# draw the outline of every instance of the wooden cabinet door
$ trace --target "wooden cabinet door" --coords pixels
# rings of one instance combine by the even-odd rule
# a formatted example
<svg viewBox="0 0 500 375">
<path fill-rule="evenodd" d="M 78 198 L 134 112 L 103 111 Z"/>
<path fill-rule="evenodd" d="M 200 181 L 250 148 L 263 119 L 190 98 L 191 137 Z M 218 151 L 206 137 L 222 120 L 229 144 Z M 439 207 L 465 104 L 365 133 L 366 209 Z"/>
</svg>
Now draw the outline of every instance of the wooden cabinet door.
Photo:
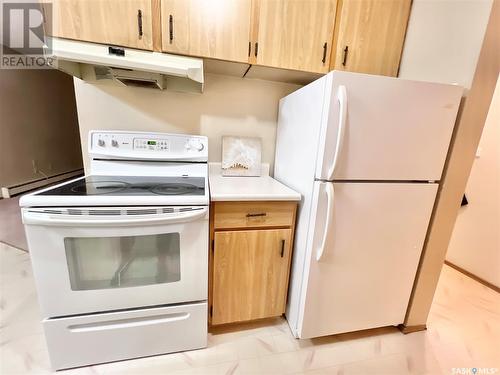
<svg viewBox="0 0 500 375">
<path fill-rule="evenodd" d="M 215 1 L 201 0 L 162 0 L 161 4 L 162 34 L 162 51 L 167 52 L 242 62 L 248 62 L 251 4 L 251 0 L 219 0 Z"/>
<path fill-rule="evenodd" d="M 153 50 L 153 41 L 151 0 L 52 0 L 52 12 L 49 7 L 44 7 L 45 16 L 50 20 L 52 31 L 48 35 L 64 38 L 149 50 Z"/>
<path fill-rule="evenodd" d="M 212 325 L 256 319 L 281 315 L 285 310 L 291 252 L 291 229 L 279 229 L 277 230 L 261 230 L 216 232 L 214 239 L 212 318 Z"/>
<path fill-rule="evenodd" d="M 260 65 L 322 73 L 329 71 L 331 49 L 333 37 L 337 0 L 256 0 L 256 6 L 255 14 L 259 16 L 254 18 L 255 27 L 258 31 L 258 46 L 252 45 L 252 56 L 256 63 Z"/>
<path fill-rule="evenodd" d="M 341 7 L 336 34 L 337 40 L 334 61 L 334 69 L 356 72 L 390 76 L 397 76 L 411 4 L 411 0 L 343 0 Z"/>
</svg>

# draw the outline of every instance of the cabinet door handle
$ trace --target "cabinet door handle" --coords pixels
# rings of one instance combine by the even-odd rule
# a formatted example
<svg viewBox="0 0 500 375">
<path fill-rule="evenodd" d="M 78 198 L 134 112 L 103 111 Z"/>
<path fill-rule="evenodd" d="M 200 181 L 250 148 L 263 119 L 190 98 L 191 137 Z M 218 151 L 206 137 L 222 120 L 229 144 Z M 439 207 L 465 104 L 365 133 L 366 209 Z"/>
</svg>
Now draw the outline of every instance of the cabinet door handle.
<svg viewBox="0 0 500 375">
<path fill-rule="evenodd" d="M 258 42 L 256 42 L 255 45 L 255 57 L 257 57 L 258 53 Z"/>
<path fill-rule="evenodd" d="M 343 51 L 343 58 L 342 65 L 345 66 L 346 66 L 346 62 L 348 53 L 348 46 L 345 46 L 345 47 Z"/>
<path fill-rule="evenodd" d="M 250 57 L 251 53 L 251 43 L 249 40 L 248 45 L 248 57 Z"/>
<path fill-rule="evenodd" d="M 169 38 L 170 44 L 172 44 L 174 36 L 173 25 L 173 15 L 169 15 Z"/>
<path fill-rule="evenodd" d="M 142 12 L 139 8 L 137 15 L 138 23 L 138 33 L 139 39 L 141 39 L 143 35 L 143 25 L 142 16 Z"/>
<path fill-rule="evenodd" d="M 267 213 L 249 213 L 245 216 L 249 218 L 252 217 L 262 217 L 267 216 Z"/>
<path fill-rule="evenodd" d="M 280 255 L 282 259 L 284 257 L 285 245 L 285 240 L 281 240 L 281 248 Z"/>
<path fill-rule="evenodd" d="M 327 46 L 327 42 L 325 42 L 323 46 L 323 52 L 322 63 L 324 64 L 326 61 Z"/>
</svg>

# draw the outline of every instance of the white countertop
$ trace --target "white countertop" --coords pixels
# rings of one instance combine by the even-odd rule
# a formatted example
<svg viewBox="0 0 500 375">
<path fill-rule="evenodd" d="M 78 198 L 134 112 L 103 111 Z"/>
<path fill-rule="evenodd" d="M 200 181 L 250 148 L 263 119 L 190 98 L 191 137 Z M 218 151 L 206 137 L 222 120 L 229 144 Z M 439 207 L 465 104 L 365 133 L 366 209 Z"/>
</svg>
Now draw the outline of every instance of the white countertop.
<svg viewBox="0 0 500 375">
<path fill-rule="evenodd" d="M 221 170 L 220 163 L 209 163 L 209 175 L 210 197 L 210 201 L 292 201 L 300 201 L 301 197 L 300 194 L 291 189 L 269 176 L 269 165 L 263 164 L 261 177 L 230 177 L 221 175 Z"/>
</svg>

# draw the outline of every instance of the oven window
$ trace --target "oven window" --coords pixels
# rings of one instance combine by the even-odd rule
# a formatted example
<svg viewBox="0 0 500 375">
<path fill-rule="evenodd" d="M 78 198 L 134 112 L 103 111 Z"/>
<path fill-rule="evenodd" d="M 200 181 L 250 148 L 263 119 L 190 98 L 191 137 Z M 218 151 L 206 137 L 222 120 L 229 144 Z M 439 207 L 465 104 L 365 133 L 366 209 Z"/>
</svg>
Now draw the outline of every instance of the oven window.
<svg viewBox="0 0 500 375">
<path fill-rule="evenodd" d="M 180 233 L 169 233 L 167 234 L 124 237 L 64 238 L 65 249 L 71 286 L 71 290 L 87 290 L 130 287 L 176 282 L 180 280 Z"/>
</svg>

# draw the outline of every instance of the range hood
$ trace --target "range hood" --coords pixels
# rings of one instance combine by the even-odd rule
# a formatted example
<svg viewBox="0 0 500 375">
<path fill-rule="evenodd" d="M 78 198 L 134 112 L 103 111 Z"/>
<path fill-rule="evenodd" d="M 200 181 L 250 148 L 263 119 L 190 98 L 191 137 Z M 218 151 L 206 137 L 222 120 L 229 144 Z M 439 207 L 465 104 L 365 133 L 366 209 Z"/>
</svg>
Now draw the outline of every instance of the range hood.
<svg viewBox="0 0 500 375">
<path fill-rule="evenodd" d="M 46 37 L 46 45 L 51 46 L 44 51 L 49 65 L 66 73 L 87 81 L 96 83 L 103 80 L 110 81 L 117 85 L 146 87 L 160 89 L 169 89 L 179 91 L 202 92 L 204 79 L 203 72 L 203 59 L 125 48 L 84 42 L 52 37 Z"/>
</svg>

